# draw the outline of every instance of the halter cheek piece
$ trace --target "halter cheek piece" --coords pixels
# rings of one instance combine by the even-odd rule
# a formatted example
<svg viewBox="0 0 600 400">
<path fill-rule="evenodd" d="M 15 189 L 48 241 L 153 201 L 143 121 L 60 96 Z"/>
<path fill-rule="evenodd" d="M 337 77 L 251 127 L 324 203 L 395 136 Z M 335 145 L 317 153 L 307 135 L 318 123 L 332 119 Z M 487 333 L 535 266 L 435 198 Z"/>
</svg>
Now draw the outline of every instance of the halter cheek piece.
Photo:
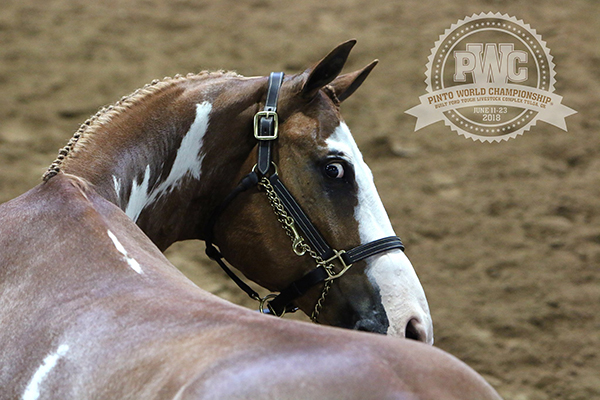
<svg viewBox="0 0 600 400">
<path fill-rule="evenodd" d="M 258 142 L 258 157 L 257 164 L 249 174 L 244 177 L 238 185 L 213 212 L 205 228 L 206 253 L 211 259 L 215 260 L 233 281 L 252 298 L 260 302 L 260 311 L 278 316 L 298 310 L 293 304 L 294 300 L 302 296 L 313 286 L 324 283 L 324 288 L 310 319 L 316 322 L 322 307 L 323 302 L 334 280 L 342 276 L 354 263 L 380 253 L 395 249 L 405 250 L 399 237 L 395 236 L 385 237 L 351 249 L 338 251 L 330 247 L 279 178 L 276 165 L 272 162 L 272 144 L 278 137 L 278 116 L 276 111 L 279 92 L 285 74 L 281 73 L 270 73 L 269 86 L 264 110 L 257 113 L 254 118 L 254 135 Z M 307 253 L 315 260 L 317 267 L 289 285 L 277 295 L 271 294 L 263 298 L 238 277 L 223 261 L 223 257 L 214 244 L 214 229 L 217 219 L 239 194 L 257 185 L 264 189 L 277 216 L 285 231 L 292 240 L 292 249 L 297 255 L 301 256 Z M 342 267 L 335 268 L 334 260 Z"/>
</svg>

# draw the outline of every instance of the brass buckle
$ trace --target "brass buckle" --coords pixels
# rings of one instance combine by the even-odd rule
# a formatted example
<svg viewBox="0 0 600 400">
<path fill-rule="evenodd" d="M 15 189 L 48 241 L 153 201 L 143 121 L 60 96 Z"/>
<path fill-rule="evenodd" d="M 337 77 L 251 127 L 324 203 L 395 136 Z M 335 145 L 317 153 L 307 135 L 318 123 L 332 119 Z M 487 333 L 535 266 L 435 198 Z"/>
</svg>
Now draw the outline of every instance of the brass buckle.
<svg viewBox="0 0 600 400">
<path fill-rule="evenodd" d="M 274 140 L 278 138 L 278 114 L 274 111 L 260 111 L 255 114 L 254 119 L 254 135 L 257 140 Z M 273 131 L 272 135 L 267 136 L 263 136 L 259 135 L 259 122 L 261 118 L 267 118 L 269 117 L 273 117 Z"/>
<path fill-rule="evenodd" d="M 334 256 L 325 261 L 321 264 L 325 265 L 330 263 L 337 258 L 340 262 L 343 267 L 341 271 L 337 273 L 335 273 L 326 268 L 325 269 L 328 275 L 328 276 L 325 280 L 325 282 L 333 280 L 338 278 L 345 274 L 346 272 L 353 264 L 346 265 L 346 264 L 342 256 L 345 252 L 345 250 L 338 251 L 333 248 Z"/>
</svg>

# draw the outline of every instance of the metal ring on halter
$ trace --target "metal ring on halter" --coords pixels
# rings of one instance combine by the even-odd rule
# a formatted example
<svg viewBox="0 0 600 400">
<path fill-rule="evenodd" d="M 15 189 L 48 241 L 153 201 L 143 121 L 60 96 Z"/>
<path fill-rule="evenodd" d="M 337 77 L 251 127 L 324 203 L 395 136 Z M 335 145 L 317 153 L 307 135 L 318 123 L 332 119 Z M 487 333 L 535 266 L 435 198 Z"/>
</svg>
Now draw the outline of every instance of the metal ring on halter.
<svg viewBox="0 0 600 400">
<path fill-rule="evenodd" d="M 351 263 L 347 264 L 342 256 L 347 251 L 343 250 L 340 251 L 333 249 L 335 255 L 327 260 L 323 261 L 322 265 L 328 265 L 334 261 L 335 259 L 339 260 L 342 266 L 342 270 L 336 273 L 326 267 L 326 271 L 329 277 L 324 280 L 326 281 L 330 281 L 338 278 L 345 274 L 350 268 L 353 264 Z"/>
<path fill-rule="evenodd" d="M 277 294 L 269 294 L 259 299 L 259 312 L 263 314 L 265 314 L 265 303 L 268 309 L 268 312 L 274 315 L 277 315 L 274 311 L 270 306 L 268 301 L 277 297 Z M 285 315 L 286 310 L 284 309 L 282 314 L 278 316 L 282 318 L 284 314 Z"/>
<path fill-rule="evenodd" d="M 278 174 L 278 168 L 274 161 L 273 163 L 273 161 L 270 162 L 273 167 L 275 171 L 275 174 Z M 255 164 L 252 168 L 252 170 L 250 170 L 254 173 L 257 173 L 258 164 Z"/>
</svg>

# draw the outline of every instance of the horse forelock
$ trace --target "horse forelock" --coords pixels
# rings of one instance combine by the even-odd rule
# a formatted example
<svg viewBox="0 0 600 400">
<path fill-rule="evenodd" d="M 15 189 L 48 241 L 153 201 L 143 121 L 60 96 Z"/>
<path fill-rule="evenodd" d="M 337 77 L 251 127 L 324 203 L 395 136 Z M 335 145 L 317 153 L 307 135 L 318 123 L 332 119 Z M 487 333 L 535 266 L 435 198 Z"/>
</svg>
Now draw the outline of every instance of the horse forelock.
<svg viewBox="0 0 600 400">
<path fill-rule="evenodd" d="M 77 130 L 66 145 L 60 149 L 57 157 L 48 168 L 42 178 L 44 182 L 56 175 L 68 162 L 69 158 L 84 148 L 87 142 L 93 139 L 95 134 L 117 117 L 134 107 L 147 101 L 155 95 L 173 87 L 189 82 L 198 82 L 221 78 L 239 78 L 244 77 L 232 71 L 203 71 L 197 74 L 191 73 L 184 76 L 179 74 L 172 77 L 166 77 L 161 80 L 157 79 L 147 84 L 128 95 L 124 96 L 114 104 L 103 107 L 95 114 L 86 120 Z"/>
</svg>

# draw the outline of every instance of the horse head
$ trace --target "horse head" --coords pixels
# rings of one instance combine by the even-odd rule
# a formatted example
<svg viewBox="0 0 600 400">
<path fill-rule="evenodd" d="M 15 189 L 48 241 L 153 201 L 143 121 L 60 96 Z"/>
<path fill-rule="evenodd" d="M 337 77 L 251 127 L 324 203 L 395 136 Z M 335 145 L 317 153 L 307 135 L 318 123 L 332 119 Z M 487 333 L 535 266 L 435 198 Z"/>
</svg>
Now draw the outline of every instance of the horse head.
<svg viewBox="0 0 600 400">
<path fill-rule="evenodd" d="M 277 112 L 279 117 L 277 141 L 273 145 L 273 168 L 303 211 L 333 249 L 350 249 L 396 235 L 375 187 L 372 174 L 340 113 L 339 107 L 362 83 L 374 67 L 377 60 L 356 72 L 339 75 L 355 41 L 349 41 L 339 46 L 317 64 L 303 72 L 285 79 L 280 90 Z M 323 283 L 314 286 L 293 302 L 314 319 L 317 310 L 319 322 L 342 327 L 409 337 L 431 343 L 433 339 L 431 319 L 425 295 L 413 268 L 403 251 L 396 248 L 357 262 L 324 290 Z M 273 291 L 281 291 L 316 267 L 314 258 L 308 254 L 298 257 L 290 246 L 290 239 L 282 227 L 282 215 L 258 190 L 243 194 L 225 211 L 218 224 L 216 236 L 223 255 L 250 279 Z M 247 171 L 257 164 L 257 151 L 252 151 L 240 171 Z M 342 259 L 336 257 L 333 268 L 339 271 L 346 267 Z"/>
<path fill-rule="evenodd" d="M 297 306 L 320 323 L 411 338 L 433 343 L 432 323 L 425 295 L 413 268 L 395 234 L 375 187 L 372 175 L 340 113 L 340 105 L 361 85 L 377 62 L 353 73 L 340 74 L 354 42 L 349 41 L 340 45 L 314 66 L 297 75 L 247 78 L 233 73 L 208 73 L 170 78 L 150 84 L 104 109 L 82 125 L 45 174 L 46 182 L 58 173 L 73 174 L 91 183 L 98 193 L 124 210 L 160 249 L 165 249 L 176 240 L 207 239 L 216 258 L 222 255 L 248 278 L 273 291 L 285 294 L 285 302 L 280 297 L 262 302 L 279 311 Z M 246 184 L 238 191 L 240 179 Z"/>
</svg>

